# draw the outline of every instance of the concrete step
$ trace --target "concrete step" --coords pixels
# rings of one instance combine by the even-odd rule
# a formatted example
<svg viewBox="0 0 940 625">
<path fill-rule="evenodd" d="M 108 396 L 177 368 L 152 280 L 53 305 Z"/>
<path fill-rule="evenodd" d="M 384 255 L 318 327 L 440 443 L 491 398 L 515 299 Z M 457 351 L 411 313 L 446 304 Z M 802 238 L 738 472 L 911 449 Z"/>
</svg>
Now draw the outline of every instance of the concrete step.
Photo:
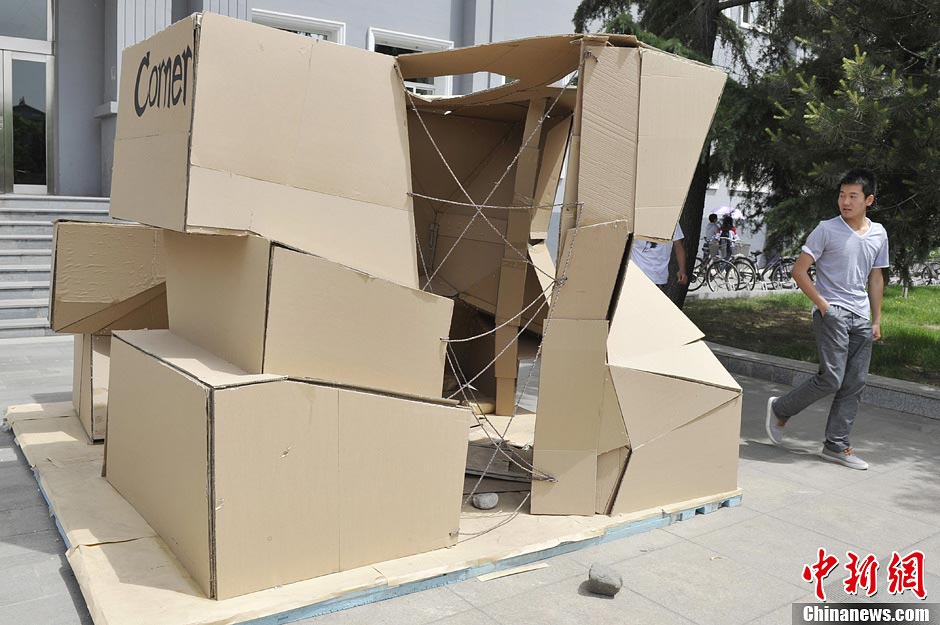
<svg viewBox="0 0 940 625">
<path fill-rule="evenodd" d="M 103 210 L 107 211 L 109 204 L 109 198 L 64 196 L 40 195 L 5 194 L 0 196 L 0 208 L 33 208 L 42 210 L 79 209 L 96 211 Z"/>
<path fill-rule="evenodd" d="M 93 220 L 109 220 L 110 218 L 107 207 L 103 209 L 97 209 L 83 208 L 79 209 L 51 208 L 46 209 L 29 207 L 0 207 L 0 222 L 19 220 L 38 220 L 51 222 L 57 219 Z"/>
<path fill-rule="evenodd" d="M 0 264 L 0 283 L 9 282 L 33 282 L 46 281 L 50 279 L 50 264 L 36 265 L 9 265 L 7 266 Z"/>
<path fill-rule="evenodd" d="M 0 250 L 46 249 L 51 249 L 52 241 L 52 234 L 35 234 L 31 235 L 5 234 L 0 234 Z"/>
<path fill-rule="evenodd" d="M 49 326 L 45 319 L 0 319 L 0 338 L 47 336 L 55 334 Z"/>
<path fill-rule="evenodd" d="M 0 249 L 0 265 L 5 266 L 42 265 L 51 266 L 51 249 L 8 250 L 6 249 Z"/>
<path fill-rule="evenodd" d="M 51 235 L 53 232 L 53 224 L 51 221 L 29 220 L 17 220 L 15 221 L 0 221 L 0 235 L 17 235 L 40 234 L 46 234 Z"/>
<path fill-rule="evenodd" d="M 33 299 L 14 299 L 6 300 L 0 299 L 0 320 L 9 319 L 38 319 L 47 320 L 48 300 L 40 298 Z"/>
<path fill-rule="evenodd" d="M 48 298 L 49 282 L 33 281 L 35 282 L 0 282 L 0 300 L 33 299 Z"/>
</svg>

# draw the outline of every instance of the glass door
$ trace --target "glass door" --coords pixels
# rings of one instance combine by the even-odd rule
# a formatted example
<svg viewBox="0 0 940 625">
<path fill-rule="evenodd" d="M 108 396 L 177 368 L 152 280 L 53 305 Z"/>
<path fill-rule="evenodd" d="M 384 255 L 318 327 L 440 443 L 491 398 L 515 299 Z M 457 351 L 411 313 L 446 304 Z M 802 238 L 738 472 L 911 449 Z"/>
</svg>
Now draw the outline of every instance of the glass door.
<svg viewBox="0 0 940 625">
<path fill-rule="evenodd" d="M 0 161 L 3 171 L 3 193 L 39 194 L 47 194 L 49 176 L 48 157 L 50 150 L 49 104 L 51 100 L 51 60 L 47 55 L 3 50 L 0 54 L 0 91 L 2 95 L 2 113 L 0 117 L 0 127 L 2 134 Z"/>
</svg>

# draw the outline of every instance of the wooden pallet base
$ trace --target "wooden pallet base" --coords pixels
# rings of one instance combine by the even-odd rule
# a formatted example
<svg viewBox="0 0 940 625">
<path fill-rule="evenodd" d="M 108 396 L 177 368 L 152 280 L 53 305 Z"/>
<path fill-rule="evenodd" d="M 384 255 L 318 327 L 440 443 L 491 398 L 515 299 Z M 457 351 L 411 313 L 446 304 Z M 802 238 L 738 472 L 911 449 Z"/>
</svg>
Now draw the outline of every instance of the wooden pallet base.
<svg viewBox="0 0 940 625">
<path fill-rule="evenodd" d="M 627 515 L 582 517 L 534 516 L 523 511 L 498 528 L 493 527 L 509 518 L 522 501 L 523 493 L 501 493 L 499 508 L 484 512 L 465 505 L 461 519 L 461 540 L 453 547 L 350 570 L 223 601 L 208 600 L 152 529 L 100 475 L 103 447 L 89 444 L 79 421 L 61 406 L 11 407 L 7 417 L 38 482 L 68 549 L 67 555 L 96 625 L 206 625 L 241 623 L 257 625 L 278 625 L 367 604 L 518 566 L 655 529 L 741 503 L 741 490 L 733 491 Z"/>
</svg>

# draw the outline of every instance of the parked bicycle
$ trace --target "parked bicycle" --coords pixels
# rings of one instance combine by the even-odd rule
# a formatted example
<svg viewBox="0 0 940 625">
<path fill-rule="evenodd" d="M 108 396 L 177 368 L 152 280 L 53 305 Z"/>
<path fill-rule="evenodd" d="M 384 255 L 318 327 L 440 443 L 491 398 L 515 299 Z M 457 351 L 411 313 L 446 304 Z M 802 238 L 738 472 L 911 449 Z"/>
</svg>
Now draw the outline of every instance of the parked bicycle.
<svg viewBox="0 0 940 625">
<path fill-rule="evenodd" d="M 696 259 L 691 273 L 689 277 L 689 291 L 696 291 L 704 285 L 711 291 L 734 291 L 739 290 L 741 282 L 741 276 L 734 264 L 730 261 L 718 257 L 718 245 L 715 241 L 709 243 L 704 254 Z"/>
<path fill-rule="evenodd" d="M 761 272 L 760 279 L 766 284 L 768 288 L 777 289 L 793 289 L 797 287 L 796 283 L 791 274 L 795 259 L 794 257 L 783 257 L 778 255 L 768 262 Z M 815 270 L 813 273 L 813 279 L 815 279 Z"/>
</svg>

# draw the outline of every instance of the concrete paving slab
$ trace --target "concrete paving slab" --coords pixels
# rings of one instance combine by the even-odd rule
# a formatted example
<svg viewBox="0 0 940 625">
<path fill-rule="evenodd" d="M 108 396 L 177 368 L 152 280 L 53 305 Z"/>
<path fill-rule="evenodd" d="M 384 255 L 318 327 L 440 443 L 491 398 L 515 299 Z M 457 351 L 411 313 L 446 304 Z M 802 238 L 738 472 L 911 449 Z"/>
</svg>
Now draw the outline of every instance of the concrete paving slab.
<svg viewBox="0 0 940 625">
<path fill-rule="evenodd" d="M 928 524 L 935 523 L 940 516 L 940 460 L 934 459 L 908 464 L 882 475 L 878 475 L 856 486 L 849 487 L 842 491 L 842 495 L 849 499 L 865 503 L 865 507 L 874 507 L 911 517 Z"/>
<path fill-rule="evenodd" d="M 452 592 L 446 586 L 436 588 L 350 609 L 296 622 L 305 625 L 348 625 L 368 623 L 370 625 L 400 625 L 404 623 L 416 625 L 424 625 L 442 620 L 470 610 L 475 607 Z"/>
<path fill-rule="evenodd" d="M 805 501 L 770 512 L 769 516 L 812 530 L 837 541 L 848 540 L 873 553 L 889 553 L 893 549 L 933 536 L 938 530 L 937 523 L 929 524 L 900 513 L 869 504 L 864 497 L 860 499 L 845 497 L 830 492 L 803 500 Z"/>
<path fill-rule="evenodd" d="M 0 609 L 15 603 L 41 598 L 45 595 L 37 573 L 31 564 L 24 564 L 7 569 L 4 573 L 9 577 L 0 587 Z"/>
<path fill-rule="evenodd" d="M 799 502 L 807 497 L 822 494 L 823 491 L 812 486 L 763 472 L 749 464 L 739 467 L 739 487 L 744 491 L 741 507 L 765 513 Z"/>
<path fill-rule="evenodd" d="M 773 610 L 749 622 L 747 625 L 791 625 L 792 621 L 792 607 L 788 605 Z"/>
<path fill-rule="evenodd" d="M 759 513 L 749 508 L 739 506 L 734 508 L 722 509 L 707 515 L 697 515 L 685 521 L 665 527 L 662 531 L 684 538 L 689 539 L 709 533 L 713 531 L 735 525 L 759 515 Z M 745 498 L 742 494 L 742 503 Z"/>
<path fill-rule="evenodd" d="M 787 605 L 805 592 L 794 582 L 783 581 L 760 570 L 731 559 L 730 555 L 711 550 L 689 541 L 683 541 L 654 554 L 649 554 L 614 565 L 615 569 L 623 576 L 625 586 L 649 599 L 670 609 L 697 623 L 731 625 L 743 624 L 777 606 Z"/>
<path fill-rule="evenodd" d="M 548 568 L 530 571 L 485 582 L 474 578 L 450 585 L 449 589 L 454 593 L 476 607 L 480 607 L 501 601 L 568 578 L 587 575 L 588 567 L 569 555 L 565 555 L 550 559 Z"/>
<path fill-rule="evenodd" d="M 662 530 L 656 530 L 635 535 L 621 539 L 600 544 L 573 552 L 567 556 L 589 569 L 592 564 L 599 563 L 608 565 L 620 562 L 646 554 L 656 552 L 681 541 L 680 537 Z M 722 514 L 727 510 L 721 510 Z"/>
<path fill-rule="evenodd" d="M 584 588 L 587 578 L 586 574 L 540 588 L 527 594 L 524 600 L 513 598 L 480 608 L 502 625 L 570 625 L 574 623 L 581 625 L 610 625 L 628 623 L 632 625 L 688 625 L 695 623 L 665 606 L 624 587 L 615 597 L 603 597 L 590 594 Z"/>
</svg>

